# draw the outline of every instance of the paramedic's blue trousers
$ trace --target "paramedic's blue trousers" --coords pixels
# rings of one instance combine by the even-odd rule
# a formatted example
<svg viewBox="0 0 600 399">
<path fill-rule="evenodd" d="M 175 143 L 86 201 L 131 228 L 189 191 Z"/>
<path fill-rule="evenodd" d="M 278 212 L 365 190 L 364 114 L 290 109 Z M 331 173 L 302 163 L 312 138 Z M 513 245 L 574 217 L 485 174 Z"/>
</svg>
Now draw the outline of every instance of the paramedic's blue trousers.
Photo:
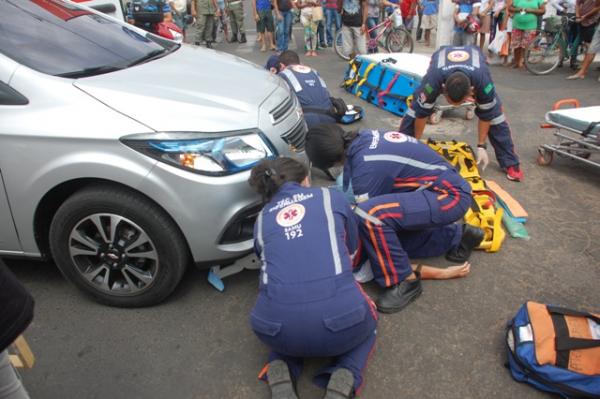
<svg viewBox="0 0 600 399">
<path fill-rule="evenodd" d="M 488 136 L 490 143 L 494 149 L 497 160 L 501 168 L 505 169 L 511 166 L 519 165 L 519 159 L 515 151 L 510 128 L 507 121 L 504 120 L 496 124 L 491 124 L 489 129 Z M 403 118 L 400 126 L 399 131 L 408 135 L 415 136 L 414 126 L 415 118 L 407 114 Z"/>
<path fill-rule="evenodd" d="M 251 316 L 252 327 L 257 336 L 272 349 L 269 358 L 269 362 L 276 359 L 284 360 L 288 366 L 293 379 L 297 380 L 305 357 L 335 357 L 334 364 L 320 371 L 315 377 L 314 382 L 321 387 L 326 387 L 331 374 L 338 368 L 345 368 L 351 371 L 354 377 L 354 388 L 357 393 L 363 385 L 363 371 L 374 348 L 376 335 L 377 313 L 373 303 L 354 280 L 353 274 L 349 271 L 328 279 L 295 284 L 286 284 L 270 281 L 261 290 Z M 266 367 L 258 377 L 266 380 L 269 371 Z"/>
<path fill-rule="evenodd" d="M 439 256 L 459 244 L 462 234 L 462 226 L 453 222 L 463 217 L 472 202 L 469 185 L 461 177 L 452 182 L 440 177 L 442 183 L 435 183 L 439 187 L 410 192 L 404 192 L 379 196 L 358 205 L 362 210 L 379 221 L 377 224 L 373 219 L 362 218 L 360 226 L 361 241 L 372 268 L 375 279 L 380 286 L 389 287 L 400 283 L 412 273 L 409 257 L 417 258 Z"/>
</svg>

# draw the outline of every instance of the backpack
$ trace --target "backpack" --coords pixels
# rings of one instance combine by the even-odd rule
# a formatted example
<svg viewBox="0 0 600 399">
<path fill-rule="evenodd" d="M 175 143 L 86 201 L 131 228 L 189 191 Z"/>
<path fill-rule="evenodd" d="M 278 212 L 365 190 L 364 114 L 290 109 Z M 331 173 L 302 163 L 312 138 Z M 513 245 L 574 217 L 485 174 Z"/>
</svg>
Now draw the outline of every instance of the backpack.
<svg viewBox="0 0 600 399">
<path fill-rule="evenodd" d="M 164 15 L 163 10 L 165 3 L 163 0 L 133 0 L 131 3 L 131 12 L 132 16 L 136 23 L 161 23 L 164 19 Z"/>
<path fill-rule="evenodd" d="M 566 398 L 600 398 L 600 315 L 532 302 L 526 302 L 519 310 L 516 315 L 508 324 L 506 335 L 508 358 L 507 366 L 515 380 L 528 383 L 541 390 L 558 394 Z"/>
</svg>

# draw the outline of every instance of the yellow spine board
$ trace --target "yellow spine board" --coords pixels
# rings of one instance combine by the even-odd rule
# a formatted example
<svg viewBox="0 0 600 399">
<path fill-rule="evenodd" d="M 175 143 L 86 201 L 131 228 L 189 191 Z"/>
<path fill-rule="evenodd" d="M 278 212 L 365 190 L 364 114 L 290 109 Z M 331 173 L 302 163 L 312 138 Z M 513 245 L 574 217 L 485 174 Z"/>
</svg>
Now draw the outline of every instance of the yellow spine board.
<svg viewBox="0 0 600 399">
<path fill-rule="evenodd" d="M 496 209 L 494 205 L 495 200 L 492 196 L 484 181 L 480 176 L 474 154 L 472 150 L 467 143 L 454 141 L 438 141 L 430 139 L 426 142 L 430 147 L 448 160 L 459 172 L 462 177 L 471 185 L 474 204 L 466 213 L 464 217 L 464 222 L 474 226 L 482 228 L 485 234 L 484 239 L 478 248 L 490 252 L 497 252 L 506 236 L 506 234 L 502 226 L 502 218 L 503 210 L 500 206 Z"/>
</svg>

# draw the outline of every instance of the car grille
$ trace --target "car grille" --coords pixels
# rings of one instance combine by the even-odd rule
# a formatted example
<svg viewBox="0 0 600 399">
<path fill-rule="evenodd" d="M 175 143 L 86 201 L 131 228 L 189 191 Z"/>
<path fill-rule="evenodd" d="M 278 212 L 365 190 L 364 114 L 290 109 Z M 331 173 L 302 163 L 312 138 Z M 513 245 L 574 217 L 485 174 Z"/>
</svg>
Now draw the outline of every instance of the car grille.
<svg viewBox="0 0 600 399">
<path fill-rule="evenodd" d="M 306 123 L 302 117 L 298 122 L 292 129 L 285 133 L 280 136 L 287 144 L 291 146 L 293 151 L 298 152 L 304 151 L 307 130 Z"/>
<path fill-rule="evenodd" d="M 270 114 L 272 119 L 272 123 L 275 125 L 284 120 L 290 111 L 293 110 L 295 101 L 294 102 L 295 96 L 289 95 L 285 100 L 270 111 Z"/>
</svg>

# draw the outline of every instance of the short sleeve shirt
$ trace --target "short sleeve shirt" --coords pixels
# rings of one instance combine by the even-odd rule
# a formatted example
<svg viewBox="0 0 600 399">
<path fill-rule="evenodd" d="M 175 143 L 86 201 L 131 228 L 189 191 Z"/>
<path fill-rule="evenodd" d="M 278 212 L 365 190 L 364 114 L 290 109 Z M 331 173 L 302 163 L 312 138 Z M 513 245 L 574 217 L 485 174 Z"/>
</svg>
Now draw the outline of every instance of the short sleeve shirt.
<svg viewBox="0 0 600 399">
<path fill-rule="evenodd" d="M 538 18 L 536 14 L 530 13 L 521 14 L 518 10 L 513 17 L 513 28 L 526 31 L 536 30 L 538 23 Z M 513 5 L 517 10 L 524 8 L 528 8 L 535 9 L 540 7 L 544 2 L 543 0 L 514 0 Z"/>
</svg>

